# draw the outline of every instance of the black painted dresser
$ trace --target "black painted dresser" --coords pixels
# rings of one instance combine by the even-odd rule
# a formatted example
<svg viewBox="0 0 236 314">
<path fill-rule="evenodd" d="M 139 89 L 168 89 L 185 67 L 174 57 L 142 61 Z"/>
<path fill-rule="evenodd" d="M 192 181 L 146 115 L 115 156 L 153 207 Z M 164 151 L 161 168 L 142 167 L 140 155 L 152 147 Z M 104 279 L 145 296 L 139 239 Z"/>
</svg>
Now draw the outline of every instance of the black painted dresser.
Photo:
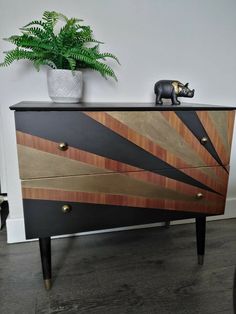
<svg viewBox="0 0 236 314">
<path fill-rule="evenodd" d="M 112 103 L 58 104 L 47 102 L 22 102 L 11 107 L 15 112 L 15 117 L 19 166 L 22 189 L 26 239 L 39 238 L 44 280 L 47 289 L 51 288 L 51 236 L 110 228 L 120 227 L 189 218 L 196 218 L 196 227 L 198 262 L 202 265 L 204 253 L 206 216 L 224 214 L 229 171 L 229 164 L 234 122 L 234 107 L 228 107 L 192 104 L 183 104 L 179 106 L 157 106 L 147 103 Z"/>
</svg>

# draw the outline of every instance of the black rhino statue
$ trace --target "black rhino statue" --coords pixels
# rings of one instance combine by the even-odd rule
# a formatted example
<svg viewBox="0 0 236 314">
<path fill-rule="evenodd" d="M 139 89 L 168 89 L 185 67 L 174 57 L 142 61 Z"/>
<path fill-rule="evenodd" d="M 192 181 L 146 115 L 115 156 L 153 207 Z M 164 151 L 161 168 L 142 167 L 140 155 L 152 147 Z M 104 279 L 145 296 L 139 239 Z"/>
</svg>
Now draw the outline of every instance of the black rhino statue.
<svg viewBox="0 0 236 314">
<path fill-rule="evenodd" d="M 179 97 L 188 97 L 192 98 L 194 95 L 195 90 L 190 90 L 188 86 L 189 83 L 185 84 L 185 85 L 180 82 L 176 80 L 161 80 L 157 82 L 156 83 L 154 89 L 156 96 L 156 104 L 159 105 L 163 105 L 162 98 L 171 99 L 172 101 L 172 105 L 180 105 L 180 101 L 176 98 Z"/>
</svg>

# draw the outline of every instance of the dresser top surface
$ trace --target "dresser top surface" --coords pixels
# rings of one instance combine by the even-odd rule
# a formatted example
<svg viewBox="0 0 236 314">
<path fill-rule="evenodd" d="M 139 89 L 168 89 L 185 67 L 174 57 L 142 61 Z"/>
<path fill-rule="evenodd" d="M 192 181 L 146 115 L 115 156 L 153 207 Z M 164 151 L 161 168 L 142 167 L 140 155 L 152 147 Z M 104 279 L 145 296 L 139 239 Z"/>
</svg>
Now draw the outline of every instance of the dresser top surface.
<svg viewBox="0 0 236 314">
<path fill-rule="evenodd" d="M 126 102 L 92 102 L 72 104 L 70 103 L 58 103 L 42 101 L 23 101 L 10 107 L 11 110 L 20 111 L 175 111 L 208 110 L 235 110 L 236 106 L 230 106 L 214 105 L 191 103 L 181 103 L 181 105 L 172 105 L 168 104 L 160 105 L 156 105 L 153 103 Z"/>
</svg>

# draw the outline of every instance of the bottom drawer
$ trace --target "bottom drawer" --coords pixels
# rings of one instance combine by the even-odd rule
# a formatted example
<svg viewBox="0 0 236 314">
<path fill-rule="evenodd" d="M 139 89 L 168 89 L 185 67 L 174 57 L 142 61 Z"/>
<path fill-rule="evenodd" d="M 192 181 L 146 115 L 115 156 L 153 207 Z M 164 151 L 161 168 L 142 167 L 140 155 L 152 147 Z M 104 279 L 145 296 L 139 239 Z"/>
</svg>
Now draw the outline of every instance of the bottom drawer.
<svg viewBox="0 0 236 314">
<path fill-rule="evenodd" d="M 89 175 L 48 178 L 26 180 L 22 181 L 22 185 L 23 199 L 27 199 L 87 203 L 105 205 L 112 205 L 171 210 L 176 210 L 190 212 L 199 212 L 209 214 L 220 214 L 224 212 L 225 199 L 228 175 L 226 171 L 222 174 L 222 167 L 205 167 L 203 168 L 197 168 L 178 170 L 160 170 L 156 172 L 143 171 Z"/>
<path fill-rule="evenodd" d="M 168 211 L 156 209 L 152 209 L 132 207 L 125 207 L 106 205 L 100 205 L 84 203 L 75 203 L 71 202 L 67 203 L 70 210 L 66 212 L 63 210 L 64 202 L 56 201 L 34 200 L 24 200 L 24 214 L 25 220 L 26 238 L 28 239 L 53 236 L 54 235 L 70 234 L 79 232 L 105 229 L 128 226 L 135 225 L 152 223 L 169 220 L 176 220 L 201 216 L 201 214 L 197 214 L 174 211 Z"/>
<path fill-rule="evenodd" d="M 228 175 L 226 171 L 222 172 L 222 167 L 206 167 L 178 170 L 144 171 L 75 176 L 48 178 L 26 180 L 22 181 L 22 192 L 23 196 L 27 238 L 35 237 L 77 232 L 155 222 L 171 218 L 171 220 L 188 217 L 194 217 L 198 214 L 209 215 L 223 214 L 224 210 Z M 72 205 L 73 209 L 68 215 L 62 214 L 61 207 L 66 204 Z"/>
</svg>

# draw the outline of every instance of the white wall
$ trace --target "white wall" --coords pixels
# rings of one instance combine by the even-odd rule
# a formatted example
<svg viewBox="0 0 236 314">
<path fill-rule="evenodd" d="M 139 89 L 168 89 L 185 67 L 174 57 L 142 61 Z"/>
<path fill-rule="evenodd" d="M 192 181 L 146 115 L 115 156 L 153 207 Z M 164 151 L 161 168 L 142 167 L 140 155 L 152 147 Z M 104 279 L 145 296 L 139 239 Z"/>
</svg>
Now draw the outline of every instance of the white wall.
<svg viewBox="0 0 236 314">
<path fill-rule="evenodd" d="M 196 90 L 194 101 L 201 103 L 209 103 L 223 105 L 234 105 L 236 101 L 236 20 L 235 16 L 236 8 L 236 1 L 232 0 L 121 0 L 68 0 L 64 1 L 52 0 L 33 1 L 29 0 L 0 0 L 0 38 L 7 37 L 18 32 L 18 28 L 24 25 L 31 20 L 40 18 L 44 10 L 54 10 L 62 12 L 67 15 L 83 18 L 85 22 L 93 27 L 96 38 L 105 42 L 104 50 L 115 53 L 120 59 L 122 66 L 114 66 L 119 78 L 118 84 L 104 80 L 96 72 L 85 72 L 86 85 L 85 101 L 154 101 L 153 86 L 156 81 L 163 78 L 178 79 L 183 82 L 190 81 L 190 87 Z M 20 227 L 13 237 L 12 230 L 17 230 L 17 223 L 22 223 L 22 210 L 20 188 L 17 164 L 13 114 L 7 107 L 22 100 L 48 100 L 46 84 L 45 71 L 37 73 L 28 63 L 19 62 L 6 69 L 0 69 L 0 130 L 5 144 L 4 153 L 6 164 L 6 178 L 10 207 L 10 217 L 8 224 L 9 241 L 21 240 L 23 236 L 23 227 Z M 228 196 L 230 200 L 236 198 L 236 146 L 234 141 L 232 160 L 232 168 Z M 7 50 L 12 46 L 1 40 L 0 45 L 0 51 Z"/>
</svg>

